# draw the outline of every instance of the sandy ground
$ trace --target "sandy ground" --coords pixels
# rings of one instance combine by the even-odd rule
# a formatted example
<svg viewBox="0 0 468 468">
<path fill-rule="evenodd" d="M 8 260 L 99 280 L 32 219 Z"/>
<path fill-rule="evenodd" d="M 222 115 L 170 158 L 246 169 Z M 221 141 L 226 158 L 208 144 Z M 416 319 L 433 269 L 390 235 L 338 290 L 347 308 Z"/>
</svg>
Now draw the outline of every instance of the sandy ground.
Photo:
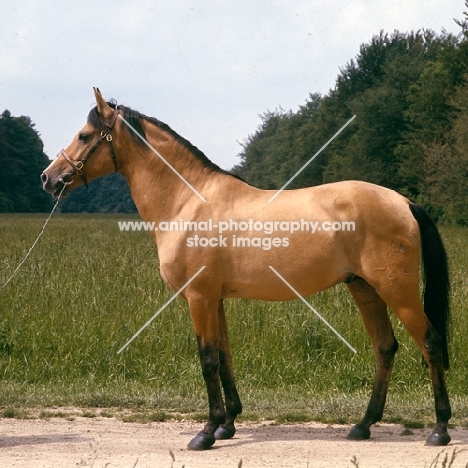
<svg viewBox="0 0 468 468">
<path fill-rule="evenodd" d="M 0 419 L 0 467 L 32 467 L 36 468 L 55 467 L 92 467 L 181 468 L 237 467 L 242 459 L 242 468 L 273 467 L 343 467 L 378 468 L 429 467 L 437 455 L 441 454 L 437 466 L 442 467 L 443 458 L 455 450 L 459 452 L 452 467 L 465 467 L 468 461 L 468 429 L 451 429 L 452 441 L 448 449 L 426 447 L 423 442 L 431 429 L 414 429 L 410 435 L 402 435 L 403 427 L 396 425 L 382 425 L 375 427 L 370 440 L 361 442 L 350 442 L 345 439 L 349 426 L 329 426 L 315 423 L 277 426 L 269 423 L 261 424 L 239 424 L 236 437 L 228 441 L 218 441 L 212 449 L 204 452 L 191 452 L 186 449 L 186 444 L 202 425 L 194 422 L 169 422 L 144 424 L 123 422 L 113 418 L 86 418 L 78 417 L 72 421 L 61 418 L 26 420 Z M 352 462 L 354 456 L 358 463 Z"/>
</svg>

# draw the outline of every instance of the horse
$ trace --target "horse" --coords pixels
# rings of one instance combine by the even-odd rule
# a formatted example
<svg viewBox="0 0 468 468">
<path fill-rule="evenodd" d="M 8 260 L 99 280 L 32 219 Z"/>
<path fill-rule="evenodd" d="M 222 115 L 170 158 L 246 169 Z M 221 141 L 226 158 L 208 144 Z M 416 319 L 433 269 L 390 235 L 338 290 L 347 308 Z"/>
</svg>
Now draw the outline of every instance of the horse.
<svg viewBox="0 0 468 468">
<path fill-rule="evenodd" d="M 451 412 L 445 377 L 448 365 L 449 279 L 447 255 L 437 227 L 423 208 L 392 190 L 362 181 L 346 181 L 280 192 L 258 189 L 214 164 L 198 149 L 164 123 L 113 101 L 106 102 L 98 88 L 93 88 L 96 104 L 89 113 L 86 124 L 41 175 L 43 189 L 55 196 L 116 170 L 125 177 L 141 219 L 162 227 L 152 230 L 160 262 L 160 274 L 167 286 L 187 302 L 197 340 L 200 362 L 208 398 L 209 414 L 205 426 L 188 442 L 188 450 L 207 450 L 218 440 L 233 438 L 236 431 L 235 420 L 243 409 L 232 371 L 232 358 L 223 303 L 225 299 L 237 297 L 270 301 L 283 301 L 308 296 L 344 281 L 356 303 L 370 339 L 376 362 L 376 374 L 371 396 L 364 417 L 350 429 L 347 439 L 360 440 L 369 439 L 371 426 L 382 418 L 395 354 L 398 348 L 386 307 L 390 307 L 415 341 L 429 369 L 434 394 L 436 423 L 425 444 L 432 446 L 446 446 L 451 440 L 447 430 Z M 313 235 L 304 227 L 311 218 L 320 226 Z M 338 230 L 339 222 L 355 223 L 355 230 Z M 267 243 L 265 233 L 275 229 L 284 237 L 272 237 Z M 423 274 L 423 302 L 420 293 L 420 264 Z M 214 236 L 206 237 L 209 227 L 218 230 Z M 259 231 L 263 225 L 272 230 Z M 181 223 L 188 229 L 176 229 Z"/>
</svg>

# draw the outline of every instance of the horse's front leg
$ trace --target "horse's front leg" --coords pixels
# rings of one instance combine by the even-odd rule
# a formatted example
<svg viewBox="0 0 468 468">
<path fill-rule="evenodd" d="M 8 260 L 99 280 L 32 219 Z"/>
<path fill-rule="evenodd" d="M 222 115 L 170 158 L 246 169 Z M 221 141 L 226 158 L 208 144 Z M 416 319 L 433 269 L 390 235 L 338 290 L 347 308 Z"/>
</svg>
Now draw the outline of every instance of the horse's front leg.
<svg viewBox="0 0 468 468">
<path fill-rule="evenodd" d="M 221 381 L 225 396 L 226 416 L 225 422 L 216 430 L 215 435 L 216 439 L 229 439 L 233 437 L 236 431 L 234 423 L 236 416 L 242 412 L 242 405 L 236 388 L 232 368 L 232 356 L 228 336 L 228 332 L 224 309 L 223 300 L 220 300 L 218 310 L 219 327 L 220 347 L 220 373 Z"/>
<path fill-rule="evenodd" d="M 203 377 L 205 381 L 208 395 L 209 407 L 209 417 L 204 429 L 193 438 L 188 445 L 189 450 L 205 450 L 211 447 L 214 443 L 216 439 L 214 434 L 219 425 L 225 422 L 225 410 L 222 397 L 219 375 L 220 362 L 219 355 L 218 301 L 211 301 L 199 296 L 197 298 L 188 300 L 193 324 L 197 338 Z"/>
</svg>

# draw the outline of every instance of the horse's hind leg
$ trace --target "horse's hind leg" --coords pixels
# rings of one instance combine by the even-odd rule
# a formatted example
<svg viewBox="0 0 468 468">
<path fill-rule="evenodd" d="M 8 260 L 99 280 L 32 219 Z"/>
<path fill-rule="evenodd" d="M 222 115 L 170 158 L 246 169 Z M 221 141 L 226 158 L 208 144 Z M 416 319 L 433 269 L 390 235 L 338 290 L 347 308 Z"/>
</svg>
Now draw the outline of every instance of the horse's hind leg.
<svg viewBox="0 0 468 468">
<path fill-rule="evenodd" d="M 398 344 L 394 336 L 392 328 L 387 311 L 387 307 L 385 303 L 376 292 L 374 288 L 361 278 L 356 278 L 348 287 L 359 309 L 367 331 L 370 336 L 374 353 L 376 358 L 376 376 L 370 401 L 364 419 L 352 428 L 347 437 L 353 440 L 361 440 L 370 438 L 370 426 L 381 419 L 386 400 L 387 392 L 393 365 L 394 356 L 398 348 Z"/>
<path fill-rule="evenodd" d="M 236 387 L 232 370 L 232 356 L 228 336 L 228 332 L 223 303 L 222 299 L 219 303 L 218 314 L 219 338 L 220 377 L 225 396 L 226 418 L 225 423 L 219 426 L 215 433 L 216 439 L 229 439 L 233 437 L 235 433 L 235 428 L 234 423 L 236 416 L 242 412 L 242 405 Z"/>
<path fill-rule="evenodd" d="M 426 445 L 437 446 L 446 446 L 451 440 L 447 430 L 448 422 L 451 416 L 451 411 L 445 378 L 444 362 L 442 350 L 442 340 L 425 315 L 419 296 L 415 296 L 413 303 L 416 304 L 412 307 L 403 307 L 393 306 L 389 303 L 395 313 L 405 326 L 410 334 L 416 342 L 425 360 L 429 367 L 433 389 L 435 402 L 436 424 L 431 434 L 426 441 Z"/>
<path fill-rule="evenodd" d="M 424 346 L 425 350 L 424 356 L 429 366 L 434 393 L 436 418 L 436 424 L 431 434 L 426 441 L 426 445 L 437 446 L 445 446 L 450 442 L 451 438 L 447 430 L 448 422 L 451 416 L 451 409 L 445 379 L 442 354 L 439 350 L 439 343 L 440 339 L 436 332 L 430 327 L 427 333 Z"/>
</svg>

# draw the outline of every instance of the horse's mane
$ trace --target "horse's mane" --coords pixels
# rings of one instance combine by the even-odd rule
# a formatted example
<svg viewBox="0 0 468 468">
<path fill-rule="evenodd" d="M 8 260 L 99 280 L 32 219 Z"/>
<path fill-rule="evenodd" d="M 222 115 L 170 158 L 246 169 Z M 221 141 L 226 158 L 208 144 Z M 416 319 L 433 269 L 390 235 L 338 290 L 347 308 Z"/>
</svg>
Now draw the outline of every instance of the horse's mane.
<svg viewBox="0 0 468 468">
<path fill-rule="evenodd" d="M 142 137 L 147 137 L 140 121 L 145 120 L 154 125 L 171 136 L 174 140 L 185 148 L 203 164 L 203 166 L 217 173 L 229 175 L 238 179 L 243 180 L 238 176 L 227 171 L 221 168 L 210 160 L 204 153 L 191 143 L 176 132 L 165 123 L 153 117 L 149 117 L 126 106 L 120 105 L 117 106 L 116 101 L 112 100 L 106 103 L 113 109 L 117 108 L 121 111 L 124 118 Z M 89 113 L 87 120 L 89 124 L 98 129 L 104 128 L 104 123 L 102 117 L 98 112 L 97 107 L 94 107 Z M 129 126 L 125 126 L 126 131 L 130 134 L 131 138 L 140 145 L 144 144 L 135 132 L 130 129 Z"/>
</svg>

